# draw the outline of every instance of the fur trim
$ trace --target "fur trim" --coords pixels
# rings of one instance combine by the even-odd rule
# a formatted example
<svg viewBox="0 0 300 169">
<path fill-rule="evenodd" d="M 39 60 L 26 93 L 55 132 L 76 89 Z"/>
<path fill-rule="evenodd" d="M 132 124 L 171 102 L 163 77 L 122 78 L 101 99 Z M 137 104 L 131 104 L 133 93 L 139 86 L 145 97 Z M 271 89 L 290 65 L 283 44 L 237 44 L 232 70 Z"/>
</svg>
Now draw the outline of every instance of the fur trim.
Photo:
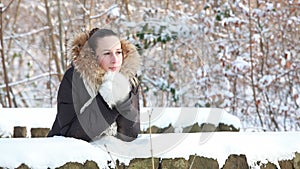
<svg viewBox="0 0 300 169">
<path fill-rule="evenodd" d="M 101 139 L 103 136 L 116 136 L 117 134 L 117 123 L 115 122 L 113 123 L 105 130 L 99 135 L 92 139 L 95 140 L 93 141 Z"/>
<path fill-rule="evenodd" d="M 112 123 L 110 127 L 105 130 L 101 135 L 114 136 L 118 135 L 117 134 L 117 125 L 115 121 L 114 123 Z"/>
<path fill-rule="evenodd" d="M 121 73 L 127 77 L 129 79 L 134 78 L 136 74 L 138 69 L 139 69 L 140 60 L 140 56 L 136 48 L 133 44 L 128 41 L 124 40 L 121 40 L 121 47 L 123 51 L 123 56 L 124 58 L 122 66 L 120 70 L 120 74 Z"/>
<path fill-rule="evenodd" d="M 71 52 L 71 56 L 76 70 L 80 73 L 82 78 L 86 81 L 86 83 L 94 92 L 98 91 L 100 86 L 103 82 L 103 79 L 105 72 L 99 65 L 95 56 L 94 52 L 89 47 L 87 43 L 89 36 L 89 32 L 83 32 L 75 36 L 72 42 Z M 120 74 L 121 73 L 131 81 L 136 81 L 135 76 L 139 68 L 140 60 L 140 56 L 136 48 L 133 44 L 126 40 L 121 40 L 121 45 L 122 47 L 124 60 L 120 70 Z"/>
</svg>

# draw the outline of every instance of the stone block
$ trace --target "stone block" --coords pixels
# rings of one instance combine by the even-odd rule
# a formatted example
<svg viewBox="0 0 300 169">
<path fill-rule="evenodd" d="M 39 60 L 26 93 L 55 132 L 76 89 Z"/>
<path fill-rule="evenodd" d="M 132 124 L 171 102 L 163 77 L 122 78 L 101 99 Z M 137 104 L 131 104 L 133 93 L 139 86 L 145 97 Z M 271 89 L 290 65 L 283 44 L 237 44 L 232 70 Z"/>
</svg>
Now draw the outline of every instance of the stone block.
<svg viewBox="0 0 300 169">
<path fill-rule="evenodd" d="M 225 162 L 224 167 L 223 165 L 222 169 L 249 169 L 249 168 L 246 157 L 245 155 L 239 155 L 233 154 L 229 156 Z"/>
<path fill-rule="evenodd" d="M 195 155 L 190 155 L 189 157 L 188 164 L 189 162 L 189 167 L 187 168 L 192 169 L 219 169 L 219 165 L 217 160 L 215 159 L 210 158 L 202 157 Z"/>
<path fill-rule="evenodd" d="M 170 159 L 163 159 L 161 163 L 161 168 L 164 169 L 188 169 L 188 161 L 183 158 L 176 158 L 172 159 L 168 158 Z"/>
<path fill-rule="evenodd" d="M 283 161 L 279 161 L 279 165 L 281 169 L 294 169 L 293 160 L 281 160 Z"/>
<path fill-rule="evenodd" d="M 99 169 L 99 167 L 97 163 L 93 161 L 87 160 L 83 165 L 84 169 Z"/>
<path fill-rule="evenodd" d="M 262 164 L 264 165 L 260 166 L 260 169 L 277 169 L 277 166 L 274 164 L 270 162 L 266 163 L 268 164 Z"/>
<path fill-rule="evenodd" d="M 300 153 L 296 152 L 295 155 L 294 160 L 293 158 L 294 164 L 294 168 L 296 169 L 300 169 Z"/>
<path fill-rule="evenodd" d="M 184 128 L 183 129 L 182 133 L 192 133 L 201 132 L 201 129 L 199 125 L 197 124 L 199 123 L 196 123 L 190 126 L 188 126 Z"/>
<path fill-rule="evenodd" d="M 219 123 L 218 128 L 217 126 L 217 131 L 230 131 L 237 132 L 240 130 L 236 128 L 232 125 L 228 125 L 223 123 Z"/>
<path fill-rule="evenodd" d="M 28 165 L 27 167 L 27 165 L 23 163 L 18 167 L 15 169 L 30 169 Z"/>
<path fill-rule="evenodd" d="M 201 132 L 215 132 L 217 129 L 217 127 L 213 124 L 208 123 L 205 123 L 201 124 Z"/>
<path fill-rule="evenodd" d="M 67 162 L 67 163 L 61 166 L 56 168 L 57 169 L 84 169 L 84 165 L 78 162 Z"/>
<path fill-rule="evenodd" d="M 174 127 L 170 124 L 168 124 L 170 125 L 166 127 L 161 129 L 161 133 L 174 133 L 175 131 Z"/>
<path fill-rule="evenodd" d="M 27 135 L 27 131 L 26 127 L 22 126 L 16 126 L 14 127 L 13 136 L 15 138 L 25 138 Z"/>
<path fill-rule="evenodd" d="M 31 138 L 43 137 L 47 137 L 48 134 L 50 130 L 49 128 L 31 128 Z"/>
<path fill-rule="evenodd" d="M 130 169 L 152 169 L 152 158 L 150 157 L 148 158 L 136 158 L 131 160 L 128 167 Z M 159 165 L 159 160 L 158 158 L 154 158 L 154 168 L 156 168 L 157 169 Z"/>
</svg>

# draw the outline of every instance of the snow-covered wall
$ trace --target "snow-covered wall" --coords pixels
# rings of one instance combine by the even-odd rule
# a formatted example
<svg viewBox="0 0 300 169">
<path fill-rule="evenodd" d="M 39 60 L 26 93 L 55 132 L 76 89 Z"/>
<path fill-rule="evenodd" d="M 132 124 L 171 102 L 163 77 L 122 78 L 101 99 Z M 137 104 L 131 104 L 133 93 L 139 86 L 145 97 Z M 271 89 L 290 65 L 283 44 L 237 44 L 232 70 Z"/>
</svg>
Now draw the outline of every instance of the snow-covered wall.
<svg viewBox="0 0 300 169">
<path fill-rule="evenodd" d="M 131 142 L 124 142 L 112 136 L 106 136 L 98 140 L 91 143 L 72 138 L 57 137 L 45 138 L 4 138 L 0 139 L 0 167 L 16 168 L 23 162 L 31 168 L 55 168 L 63 165 L 68 162 L 76 162 L 83 163 L 87 160 L 92 160 L 96 162 L 100 168 L 108 168 L 107 161 L 112 161 L 112 166 L 114 161 L 118 159 L 120 163 L 129 164 L 132 159 L 141 158 L 148 158 L 152 156 L 156 158 L 178 158 L 189 159 L 190 155 L 195 155 L 215 159 L 221 168 L 224 164 L 228 157 L 232 154 L 238 155 L 242 154 L 246 156 L 246 161 L 248 165 L 255 169 L 259 169 L 260 165 L 268 163 L 268 161 L 273 163 L 279 167 L 278 160 L 292 160 L 295 156 L 295 152 L 300 152 L 300 132 L 213 132 L 211 133 L 188 133 L 142 134 L 135 140 Z"/>
<path fill-rule="evenodd" d="M 0 167 L 16 168 L 23 163 L 32 168 L 53 168 L 61 166 L 68 162 L 76 162 L 83 163 L 87 160 L 92 160 L 96 162 L 100 168 L 108 168 L 107 161 L 113 161 L 118 160 L 127 165 L 134 159 L 139 158 L 148 158 L 152 156 L 156 158 L 182 158 L 186 160 L 195 155 L 216 160 L 220 168 L 225 164 L 228 157 L 234 154 L 238 155 L 243 154 L 246 158 L 246 162 L 253 168 L 258 168 L 269 161 L 279 166 L 278 160 L 290 160 L 295 158 L 295 152 L 300 152 L 300 132 L 214 132 L 192 133 L 179 133 L 183 127 L 196 123 L 205 123 L 216 124 L 221 123 L 233 125 L 237 128 L 241 127 L 239 119 L 229 114 L 225 111 L 221 109 L 197 108 L 189 108 L 141 108 L 141 129 L 145 129 L 152 125 L 164 128 L 170 124 L 176 128 L 177 133 L 149 134 L 140 134 L 137 139 L 131 142 L 124 142 L 114 137 L 107 136 L 90 143 L 81 140 L 56 136 L 49 138 L 0 138 Z M 14 126 L 24 126 L 28 129 L 35 127 L 51 127 L 56 115 L 56 108 L 24 108 L 8 109 L 0 108 L 0 135 L 11 137 Z M 256 163 L 260 160 L 260 164 Z"/>
<path fill-rule="evenodd" d="M 171 124 L 175 128 L 175 132 L 182 132 L 183 128 L 192 125 L 196 123 L 201 124 L 206 123 L 213 124 L 217 127 L 219 123 L 223 123 L 228 125 L 232 125 L 236 128 L 241 128 L 240 120 L 236 117 L 228 113 L 222 109 L 212 108 L 193 108 L 185 107 L 181 108 L 177 107 L 173 107 L 163 108 L 158 107 L 154 108 L 141 108 L 141 129 L 145 130 L 151 126 L 156 126 L 162 128 L 169 126 Z M 42 127 L 45 128 L 51 128 L 55 118 L 56 114 L 56 108 L 0 108 L 0 135 L 3 135 L 4 137 L 11 136 L 13 132 L 13 128 L 16 126 L 22 126 L 27 127 L 28 133 L 30 133 L 30 128 Z"/>
</svg>

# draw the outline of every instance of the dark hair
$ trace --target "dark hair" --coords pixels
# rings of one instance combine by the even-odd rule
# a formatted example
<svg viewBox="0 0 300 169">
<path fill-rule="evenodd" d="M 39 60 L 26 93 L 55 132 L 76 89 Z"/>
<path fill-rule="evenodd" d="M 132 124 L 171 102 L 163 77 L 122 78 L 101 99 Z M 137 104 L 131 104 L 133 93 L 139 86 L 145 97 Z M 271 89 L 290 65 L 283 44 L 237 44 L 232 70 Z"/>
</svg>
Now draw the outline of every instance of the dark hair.
<svg viewBox="0 0 300 169">
<path fill-rule="evenodd" d="M 116 33 L 109 29 L 103 29 L 96 28 L 92 29 L 89 33 L 88 45 L 93 49 L 91 50 L 96 51 L 97 47 L 97 39 L 99 38 L 103 38 L 109 36 L 114 36 L 118 37 L 118 35 Z"/>
</svg>

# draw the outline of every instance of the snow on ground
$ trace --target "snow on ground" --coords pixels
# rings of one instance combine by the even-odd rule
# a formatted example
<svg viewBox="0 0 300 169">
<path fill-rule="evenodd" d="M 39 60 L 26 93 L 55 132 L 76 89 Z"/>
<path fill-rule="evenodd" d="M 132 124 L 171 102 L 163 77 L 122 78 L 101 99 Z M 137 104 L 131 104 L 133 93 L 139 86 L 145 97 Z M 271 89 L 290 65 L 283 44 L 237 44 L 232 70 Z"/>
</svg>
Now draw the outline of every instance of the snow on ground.
<svg viewBox="0 0 300 169">
<path fill-rule="evenodd" d="M 93 160 L 98 163 L 99 167 L 107 167 L 107 160 L 114 160 L 118 159 L 126 164 L 133 158 L 151 157 L 150 148 L 152 144 L 154 157 L 171 158 L 181 157 L 188 158 L 188 156 L 196 154 L 200 156 L 217 159 L 221 168 L 230 154 L 245 154 L 250 165 L 257 161 L 265 162 L 269 161 L 277 164 L 277 160 L 290 159 L 294 158 L 294 152 L 300 152 L 300 132 L 211 132 L 209 133 L 181 133 L 149 134 L 141 134 L 137 139 L 132 142 L 124 142 L 116 138 L 107 136 L 91 143 L 71 138 L 58 137 L 48 138 L 0 138 L 0 166 L 3 167 L 13 168 L 18 167 L 21 163 L 25 163 L 32 168 L 54 168 L 62 165 L 70 161 L 83 163 L 87 160 Z M 179 131 L 181 127 L 193 124 L 195 121 L 200 122 L 209 122 L 213 123 L 222 122 L 226 124 L 231 123 L 236 127 L 239 128 L 240 123 L 238 119 L 219 109 L 175 108 L 153 108 L 153 112 L 151 108 L 143 108 L 141 116 L 142 128 L 147 128 L 150 122 L 146 120 L 151 117 L 151 125 L 156 125 L 159 127 L 164 127 L 173 124 Z M 50 108 L 42 109 L 38 108 L 30 109 L 0 109 L 0 133 L 10 136 L 14 126 L 18 125 L 30 127 L 51 127 L 55 117 L 55 108 Z"/>
</svg>

